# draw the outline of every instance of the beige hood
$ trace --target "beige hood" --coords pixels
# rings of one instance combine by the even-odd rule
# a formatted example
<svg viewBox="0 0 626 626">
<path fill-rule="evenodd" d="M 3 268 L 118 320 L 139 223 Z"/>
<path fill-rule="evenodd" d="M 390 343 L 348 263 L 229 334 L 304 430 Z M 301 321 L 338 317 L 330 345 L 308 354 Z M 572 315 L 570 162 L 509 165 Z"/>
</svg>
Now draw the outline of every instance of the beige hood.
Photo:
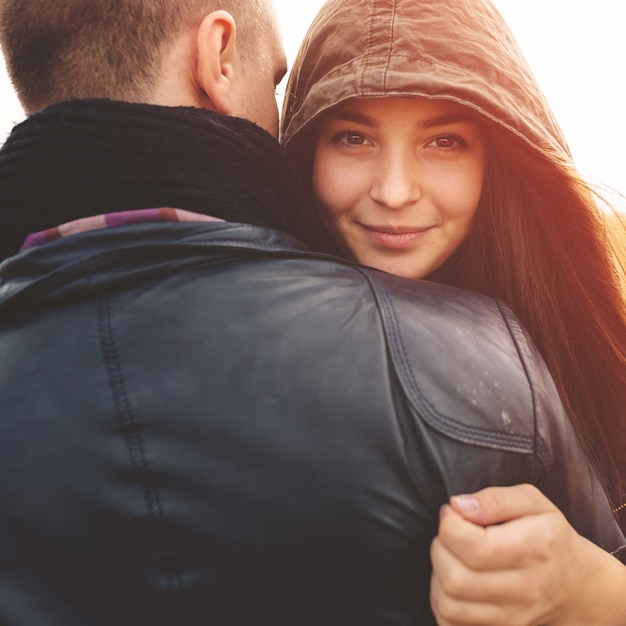
<svg viewBox="0 0 626 626">
<path fill-rule="evenodd" d="M 516 134 L 540 150 L 550 148 L 570 160 L 567 144 L 513 36 L 497 10 L 486 0 L 330 0 L 323 7 L 307 33 L 289 79 L 282 121 L 282 140 L 289 147 L 312 122 L 330 108 L 350 98 L 368 98 L 394 95 L 445 98 L 470 107 Z"/>
</svg>

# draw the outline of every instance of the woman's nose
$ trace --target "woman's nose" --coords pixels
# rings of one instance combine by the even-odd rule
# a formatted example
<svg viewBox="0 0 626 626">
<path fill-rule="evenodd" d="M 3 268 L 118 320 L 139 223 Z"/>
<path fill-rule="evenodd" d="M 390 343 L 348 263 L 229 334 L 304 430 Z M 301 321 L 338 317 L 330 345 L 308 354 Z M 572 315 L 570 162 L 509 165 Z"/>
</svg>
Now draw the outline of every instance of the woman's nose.
<svg viewBox="0 0 626 626">
<path fill-rule="evenodd" d="M 370 190 L 370 196 L 376 203 L 393 210 L 401 209 L 418 201 L 421 196 L 421 187 L 419 179 L 419 167 L 415 160 L 405 153 L 399 152 L 387 155 L 377 164 L 375 177 Z"/>
</svg>

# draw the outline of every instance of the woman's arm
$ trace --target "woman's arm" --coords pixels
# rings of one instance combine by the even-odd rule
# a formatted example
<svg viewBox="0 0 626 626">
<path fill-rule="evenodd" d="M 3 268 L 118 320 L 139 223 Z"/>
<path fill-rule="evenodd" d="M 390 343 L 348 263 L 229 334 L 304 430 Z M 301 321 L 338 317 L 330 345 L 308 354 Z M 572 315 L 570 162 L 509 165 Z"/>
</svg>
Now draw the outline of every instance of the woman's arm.
<svg viewBox="0 0 626 626">
<path fill-rule="evenodd" d="M 452 497 L 450 504 L 442 508 L 439 532 L 431 547 L 433 567 L 431 598 L 433 610 L 440 626 L 494 626 L 504 624 L 512 626 L 568 626 L 596 624 L 622 626 L 626 625 L 626 566 L 617 559 L 575 532 L 561 513 L 540 491 L 529 485 L 518 485 L 513 487 L 489 488 L 468 496 Z"/>
</svg>

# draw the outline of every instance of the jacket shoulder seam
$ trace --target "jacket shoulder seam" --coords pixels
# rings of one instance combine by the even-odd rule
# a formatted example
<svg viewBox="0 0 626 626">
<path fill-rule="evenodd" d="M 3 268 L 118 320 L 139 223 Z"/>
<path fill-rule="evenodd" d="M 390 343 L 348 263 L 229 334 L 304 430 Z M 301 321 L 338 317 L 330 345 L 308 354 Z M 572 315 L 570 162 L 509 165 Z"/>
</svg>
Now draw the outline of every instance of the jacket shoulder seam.
<svg viewBox="0 0 626 626">
<path fill-rule="evenodd" d="M 417 410 L 420 416 L 431 426 L 440 432 L 452 438 L 478 446 L 494 448 L 528 454 L 536 450 L 534 437 L 497 432 L 475 426 L 464 424 L 453 418 L 438 411 L 425 397 L 413 373 L 414 369 L 411 364 L 402 336 L 395 307 L 386 289 L 381 286 L 374 271 L 363 268 L 363 272 L 372 286 L 380 307 L 384 330 L 393 362 L 402 386 L 409 401 Z"/>
</svg>

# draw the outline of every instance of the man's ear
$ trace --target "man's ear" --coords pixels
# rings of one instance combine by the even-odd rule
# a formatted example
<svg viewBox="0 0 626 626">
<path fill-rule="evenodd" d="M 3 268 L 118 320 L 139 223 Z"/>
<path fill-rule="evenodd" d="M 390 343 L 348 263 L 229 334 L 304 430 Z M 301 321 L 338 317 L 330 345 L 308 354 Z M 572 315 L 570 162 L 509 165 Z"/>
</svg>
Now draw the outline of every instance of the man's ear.
<svg viewBox="0 0 626 626">
<path fill-rule="evenodd" d="M 199 88 L 210 101 L 212 109 L 220 113 L 230 115 L 233 109 L 233 83 L 236 72 L 240 70 L 239 52 L 236 43 L 236 27 L 234 19 L 231 14 L 223 10 L 218 10 L 207 15 L 200 24 L 197 35 L 197 55 L 196 78 Z"/>
</svg>

